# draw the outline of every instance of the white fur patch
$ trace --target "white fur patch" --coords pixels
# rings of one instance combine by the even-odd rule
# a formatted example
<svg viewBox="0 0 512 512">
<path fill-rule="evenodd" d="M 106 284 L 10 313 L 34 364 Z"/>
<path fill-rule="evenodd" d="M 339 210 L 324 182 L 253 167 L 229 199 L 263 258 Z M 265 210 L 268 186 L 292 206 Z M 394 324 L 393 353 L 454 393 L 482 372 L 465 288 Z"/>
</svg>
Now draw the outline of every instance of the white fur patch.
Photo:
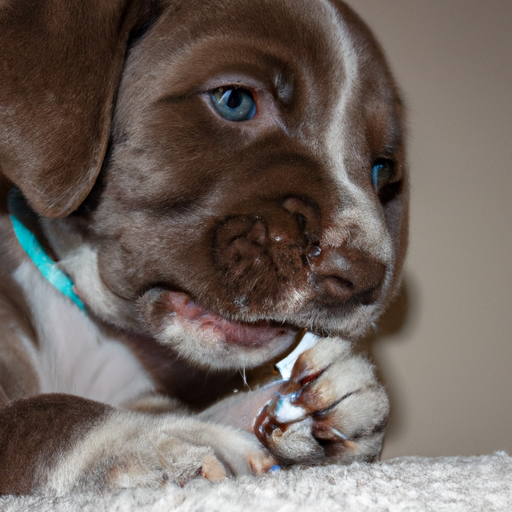
<svg viewBox="0 0 512 512">
<path fill-rule="evenodd" d="M 42 393 L 50 393 L 54 392 L 69 393 L 116 406 L 143 393 L 154 389 L 151 379 L 140 363 L 125 345 L 101 332 L 97 325 L 73 303 L 46 281 L 31 262 L 25 261 L 15 271 L 13 277 L 23 290 L 34 316 L 34 325 L 39 337 L 39 348 L 28 350 L 38 374 Z"/>
<path fill-rule="evenodd" d="M 203 474 L 204 464 L 215 460 L 222 470 L 221 459 L 234 475 L 249 474 L 255 469 L 269 465 L 270 458 L 253 436 L 223 425 L 217 425 L 190 417 L 169 414 L 163 415 L 150 415 L 116 409 L 106 414 L 100 423 L 90 429 L 86 436 L 61 458 L 60 462 L 49 475 L 43 491 L 61 494 L 76 488 L 88 489 L 92 487 L 107 488 L 147 487 L 158 488 L 170 483 L 183 484 L 194 478 L 211 477 Z M 216 454 L 220 455 L 219 460 L 215 459 Z"/>
<path fill-rule="evenodd" d="M 361 63 L 356 44 L 351 38 L 350 31 L 345 27 L 346 21 L 339 16 L 333 6 L 328 3 L 339 25 L 333 39 L 337 41 L 337 47 L 341 49 L 345 81 L 340 91 L 337 103 L 333 104 L 333 121 L 330 125 L 330 129 L 326 137 L 326 147 L 336 171 L 331 174 L 337 184 L 340 200 L 340 207 L 331 220 L 332 227 L 323 234 L 322 241 L 326 246 L 336 247 L 345 243 L 373 255 L 388 266 L 394 259 L 392 243 L 389 235 L 386 230 L 383 215 L 376 206 L 375 201 L 358 185 L 349 179 L 344 160 L 344 156 L 350 148 L 346 147 L 346 141 L 350 134 L 350 128 L 345 121 L 350 118 L 349 107 L 356 101 Z"/>
</svg>

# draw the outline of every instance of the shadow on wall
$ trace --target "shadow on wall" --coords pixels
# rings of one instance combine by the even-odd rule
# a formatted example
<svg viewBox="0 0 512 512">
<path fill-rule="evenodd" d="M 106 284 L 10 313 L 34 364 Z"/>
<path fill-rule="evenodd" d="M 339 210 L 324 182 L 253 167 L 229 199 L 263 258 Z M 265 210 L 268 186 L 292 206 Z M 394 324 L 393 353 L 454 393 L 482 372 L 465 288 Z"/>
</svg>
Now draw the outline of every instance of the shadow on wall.
<svg viewBox="0 0 512 512">
<path fill-rule="evenodd" d="M 394 301 L 378 321 L 376 330 L 370 333 L 363 339 L 358 342 L 355 348 L 356 352 L 366 355 L 375 363 L 379 380 L 386 387 L 391 403 L 391 412 L 386 435 L 386 439 L 394 439 L 400 436 L 407 426 L 405 404 L 403 399 L 405 392 L 399 389 L 397 381 L 390 372 L 379 359 L 376 348 L 378 344 L 385 342 L 398 343 L 405 343 L 409 338 L 405 332 L 410 330 L 413 318 L 416 318 L 419 301 L 418 296 L 417 286 L 412 277 L 406 274 L 398 294 Z"/>
</svg>

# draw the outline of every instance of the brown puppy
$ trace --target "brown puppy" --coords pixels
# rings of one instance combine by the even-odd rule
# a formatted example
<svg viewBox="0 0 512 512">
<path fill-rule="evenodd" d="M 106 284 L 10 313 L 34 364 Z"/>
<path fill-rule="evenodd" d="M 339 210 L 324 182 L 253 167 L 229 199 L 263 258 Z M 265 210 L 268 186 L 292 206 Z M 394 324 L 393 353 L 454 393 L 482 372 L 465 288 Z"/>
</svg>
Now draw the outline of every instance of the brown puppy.
<svg viewBox="0 0 512 512">
<path fill-rule="evenodd" d="M 0 493 L 21 493 L 39 489 L 63 492 L 74 488 L 160 485 L 168 480 L 182 484 L 199 475 L 211 479 L 266 470 L 275 463 L 373 460 L 380 452 L 389 403 L 368 362 L 351 354 L 351 344 L 373 324 L 398 288 L 406 244 L 408 191 L 404 147 L 403 107 L 379 46 L 361 20 L 339 0 L 185 0 L 40 1 L 6 0 L 0 3 L 0 45 L 3 58 L 0 79 L 0 167 L 6 192 L 11 187 L 9 216 L 7 192 L 3 194 L 0 255 Z M 247 369 L 265 369 L 292 350 L 298 331 L 310 330 L 323 338 L 298 358 L 289 381 L 234 393 Z M 22 227 L 28 228 L 74 284 L 74 292 L 57 283 L 63 278 Z"/>
</svg>

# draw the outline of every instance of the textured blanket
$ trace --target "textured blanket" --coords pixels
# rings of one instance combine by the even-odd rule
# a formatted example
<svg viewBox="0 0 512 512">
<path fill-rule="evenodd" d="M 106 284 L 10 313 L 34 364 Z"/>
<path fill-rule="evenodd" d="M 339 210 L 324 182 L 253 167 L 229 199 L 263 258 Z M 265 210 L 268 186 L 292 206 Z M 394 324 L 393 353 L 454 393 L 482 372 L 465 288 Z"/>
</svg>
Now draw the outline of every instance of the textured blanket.
<svg viewBox="0 0 512 512">
<path fill-rule="evenodd" d="M 245 477 L 213 484 L 203 480 L 189 484 L 183 488 L 169 487 L 158 490 L 128 489 L 109 494 L 76 494 L 56 497 L 42 496 L 15 497 L 11 496 L 0 498 L 0 511 L 5 512 L 24 511 L 59 512 L 80 510 L 86 512 L 110 511 L 189 512 L 244 512 L 248 511 L 269 512 L 326 512 L 433 511 L 437 512 L 452 511 L 512 511 L 512 458 L 502 451 L 492 455 L 473 457 L 446 457 L 438 458 L 404 457 L 370 465 L 355 463 L 349 466 L 331 466 L 283 470 L 260 477 Z"/>
</svg>

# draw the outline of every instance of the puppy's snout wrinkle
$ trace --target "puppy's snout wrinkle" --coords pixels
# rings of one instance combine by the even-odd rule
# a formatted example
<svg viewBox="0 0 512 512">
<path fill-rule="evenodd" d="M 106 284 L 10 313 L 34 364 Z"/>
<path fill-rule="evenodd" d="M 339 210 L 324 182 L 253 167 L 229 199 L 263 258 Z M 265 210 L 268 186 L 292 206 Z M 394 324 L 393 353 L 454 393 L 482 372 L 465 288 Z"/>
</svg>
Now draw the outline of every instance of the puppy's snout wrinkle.
<svg viewBox="0 0 512 512">
<path fill-rule="evenodd" d="M 278 202 L 268 203 L 252 215 L 236 215 L 226 218 L 218 225 L 215 237 L 216 260 L 228 279 L 236 279 L 250 290 L 254 287 L 248 282 L 268 282 L 271 289 L 281 279 L 298 287 L 305 286 L 306 280 L 314 297 L 314 302 L 321 307 L 334 308 L 347 304 L 358 305 L 370 305 L 378 301 L 386 275 L 386 265 L 374 256 L 344 242 L 334 246 L 322 243 L 321 222 L 321 211 L 314 201 L 294 196 L 288 196 Z"/>
<path fill-rule="evenodd" d="M 320 235 L 320 210 L 317 204 L 311 201 L 292 196 L 287 198 L 283 202 L 283 208 L 292 215 L 297 223 L 303 241 L 308 245 L 316 246 Z"/>
<path fill-rule="evenodd" d="M 261 251 L 272 251 L 273 248 L 286 246 L 301 250 L 314 257 L 320 253 L 318 245 L 320 226 L 320 214 L 318 206 L 314 203 L 295 197 L 287 197 L 280 203 L 267 205 L 256 213 L 252 215 L 233 215 L 223 220 L 217 227 L 215 238 L 215 248 L 221 260 L 229 260 L 230 256 L 238 258 L 252 258 Z"/>
</svg>

